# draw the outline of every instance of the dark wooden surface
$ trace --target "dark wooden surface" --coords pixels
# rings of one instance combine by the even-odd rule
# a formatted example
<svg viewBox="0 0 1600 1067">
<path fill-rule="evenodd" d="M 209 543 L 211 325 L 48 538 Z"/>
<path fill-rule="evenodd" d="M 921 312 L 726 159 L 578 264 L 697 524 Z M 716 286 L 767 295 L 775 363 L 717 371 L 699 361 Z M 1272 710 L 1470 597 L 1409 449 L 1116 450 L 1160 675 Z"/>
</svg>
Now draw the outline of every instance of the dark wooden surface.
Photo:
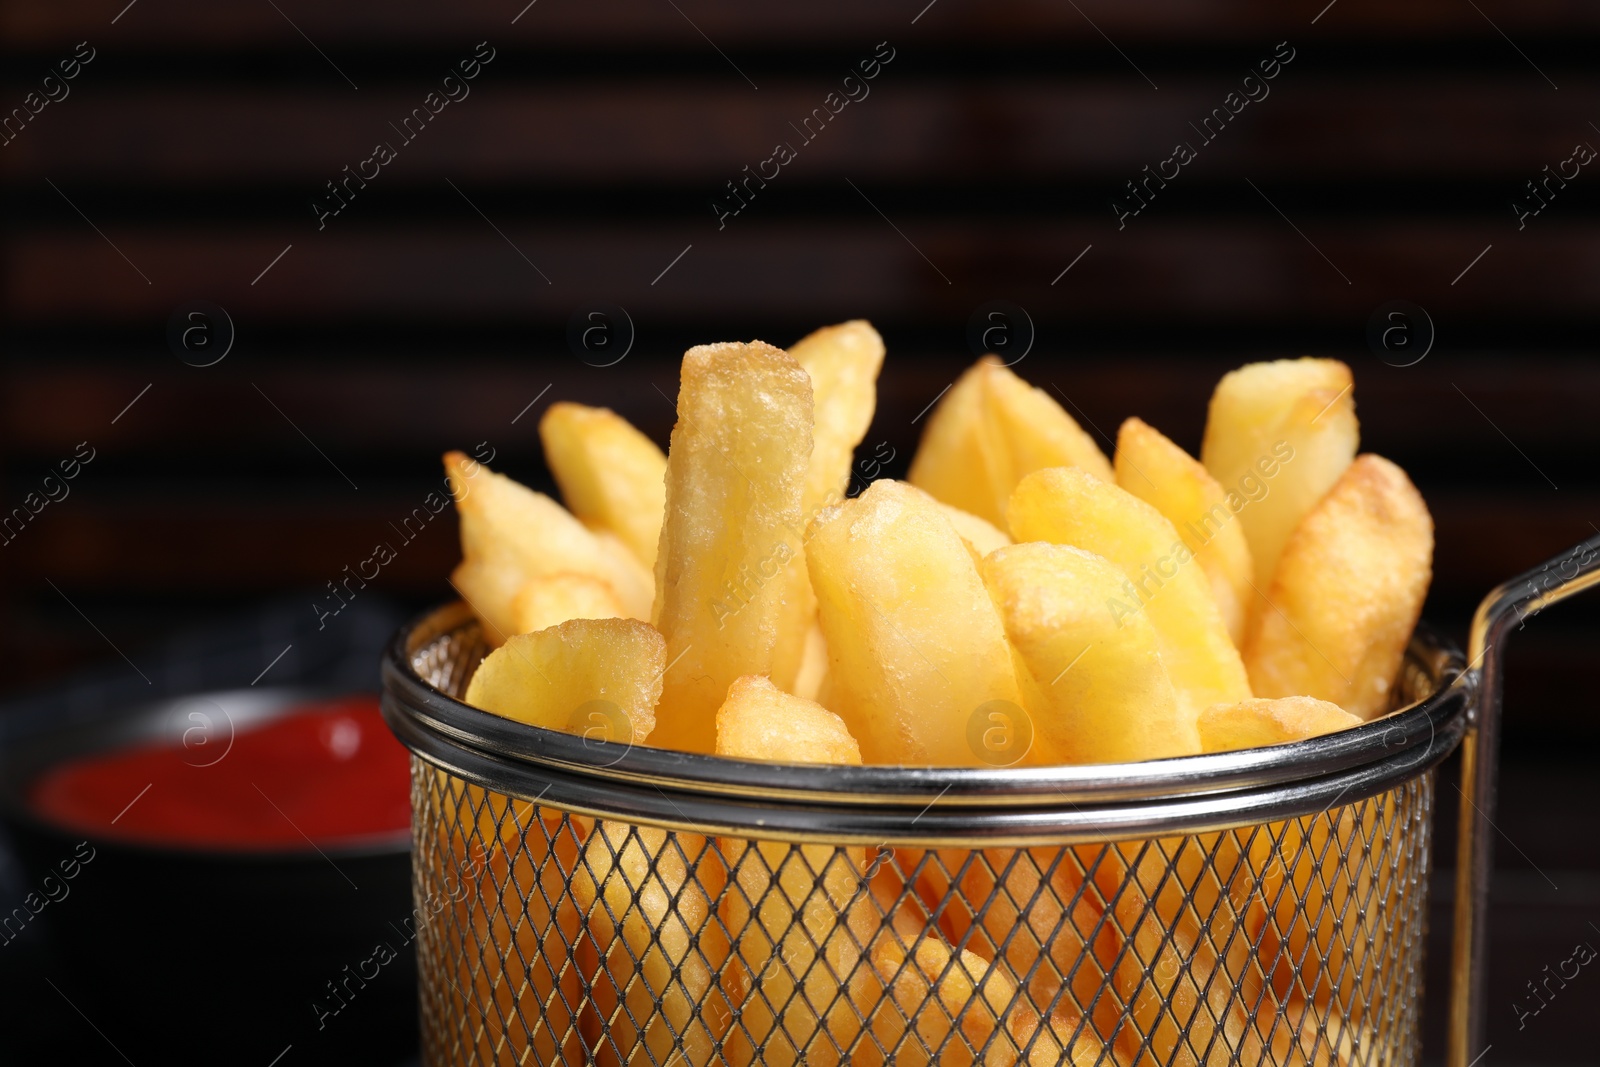
<svg viewBox="0 0 1600 1067">
<path fill-rule="evenodd" d="M 96 58 L 0 152 L 6 231 L 0 254 L 5 359 L 0 384 L 0 503 L 11 509 L 83 440 L 97 458 L 0 553 L 0 632 L 13 654 L 3 687 L 27 687 L 122 650 L 131 660 L 171 630 L 268 595 L 303 588 L 307 604 L 438 484 L 438 453 L 488 440 L 505 470 L 543 486 L 536 418 L 552 398 L 611 404 L 664 443 L 681 349 L 695 342 L 756 336 L 782 344 L 823 323 L 861 315 L 880 325 L 890 350 L 872 442 L 888 441 L 902 474 L 928 404 L 970 358 L 964 328 L 979 304 L 1003 298 L 1030 312 L 1038 340 L 1017 371 L 1059 392 L 1102 438 L 1136 413 L 1193 449 L 1215 377 L 1243 360 L 1316 352 L 1351 362 L 1365 443 L 1411 471 L 1438 520 L 1437 573 L 1427 615 L 1457 638 L 1488 587 L 1599 530 L 1600 169 L 1587 165 L 1520 229 L 1511 203 L 1582 142 L 1600 146 L 1595 5 L 1548 2 L 1039 3 L 962 0 L 785 5 L 689 0 L 205 4 L 189 0 L 0 1 L 0 103 L 12 108 L 84 39 Z M 1543 615 L 1516 639 L 1507 705 L 1507 805 L 1498 857 L 1509 872 L 1490 1026 L 1494 1062 L 1590 1062 L 1581 986 L 1555 1012 L 1518 1032 L 1508 997 L 1600 912 L 1592 829 L 1598 794 L 1581 761 L 1600 740 L 1592 675 L 1600 608 L 1581 603 Z M 483 40 L 496 58 L 322 230 L 311 204 Z M 1283 42 L 1296 58 L 1121 230 L 1110 205 Z M 418 606 L 446 596 L 454 520 L 444 515 L 382 571 L 370 593 Z M 172 310 L 195 299 L 222 305 L 238 329 L 228 358 L 206 369 L 180 363 L 164 337 Z M 567 345 L 568 316 L 592 300 L 626 307 L 637 333 L 628 358 L 609 368 L 586 366 Z M 1419 365 L 1390 367 L 1366 346 L 1368 316 L 1399 298 L 1427 309 L 1438 339 Z M 791 129 L 883 41 L 895 59 L 809 144 Z M 721 229 L 710 203 L 783 140 L 799 144 L 797 158 Z"/>
</svg>

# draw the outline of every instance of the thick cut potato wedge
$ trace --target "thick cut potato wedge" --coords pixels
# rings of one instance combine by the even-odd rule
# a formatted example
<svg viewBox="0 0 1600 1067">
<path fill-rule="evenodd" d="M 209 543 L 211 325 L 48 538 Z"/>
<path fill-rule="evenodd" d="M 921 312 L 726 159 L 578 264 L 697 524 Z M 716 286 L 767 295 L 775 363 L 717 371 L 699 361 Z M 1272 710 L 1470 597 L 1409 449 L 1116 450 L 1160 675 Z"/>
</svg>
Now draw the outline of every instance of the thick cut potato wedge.
<svg viewBox="0 0 1600 1067">
<path fill-rule="evenodd" d="M 1300 520 L 1335 483 L 1356 454 L 1360 434 L 1353 401 L 1353 379 L 1347 365 L 1335 360 L 1304 358 L 1247 365 L 1224 376 L 1212 396 L 1201 454 L 1202 462 L 1227 494 L 1230 507 L 1239 502 L 1238 516 L 1251 551 L 1255 585 L 1265 595 L 1284 545 Z"/>
<path fill-rule="evenodd" d="M 741 759 L 756 759 L 803 763 L 821 763 L 859 766 L 862 762 L 859 746 L 841 718 L 817 703 L 783 692 L 762 676 L 747 676 L 736 679 L 716 717 L 717 733 L 716 754 Z"/>
<path fill-rule="evenodd" d="M 1005 631 L 964 541 L 935 503 L 915 488 L 890 480 L 878 480 L 862 495 L 823 512 L 813 524 L 806 555 L 830 655 L 829 699 L 859 743 L 866 763 L 973 765 L 983 761 L 968 739 L 974 716 L 995 700 L 1020 709 L 1022 697 Z"/>
<path fill-rule="evenodd" d="M 656 568 L 657 595 L 653 618 L 668 642 L 668 667 L 653 745 L 709 754 L 715 746 L 715 714 L 733 680 L 745 674 L 769 674 L 784 689 L 792 684 L 804 648 L 805 628 L 783 625 L 790 619 L 787 572 L 802 550 L 802 501 L 812 442 L 812 389 L 806 372 L 786 353 L 760 342 L 698 346 L 686 352 L 666 475 L 667 504 Z"/>
<path fill-rule="evenodd" d="M 726 964 L 727 944 L 711 914 L 723 883 L 722 866 L 704 837 L 680 832 L 668 840 L 666 830 L 601 821 L 589 835 L 572 884 L 572 895 L 586 921 L 593 944 L 592 997 L 587 1039 L 599 1065 L 682 1063 L 698 1067 L 720 1062 L 717 1051 L 734 1009 L 716 978 Z"/>
<path fill-rule="evenodd" d="M 1251 587 L 1255 571 L 1243 529 L 1223 489 L 1204 467 L 1158 431 L 1136 418 L 1129 418 L 1120 428 L 1115 456 L 1116 484 L 1155 507 L 1171 522 L 1204 571 L 1234 644 L 1242 643 L 1249 607 L 1256 599 Z M 1240 509 L 1244 506 L 1243 497 L 1234 496 Z"/>
<path fill-rule="evenodd" d="M 443 459 L 457 501 L 464 558 L 451 580 L 484 623 L 486 636 L 497 645 L 517 631 L 513 600 L 529 583 L 552 574 L 568 573 L 585 574 L 609 586 L 630 618 L 648 618 L 652 593 L 650 574 L 614 540 L 598 537 L 553 500 L 483 466 L 460 452 L 450 452 Z"/>
<path fill-rule="evenodd" d="M 986 363 L 984 383 L 990 417 L 998 428 L 1009 460 L 1008 485 L 998 485 L 997 502 L 1004 506 L 1017 481 L 1036 470 L 1059 466 L 1075 466 L 1107 482 L 1114 479 L 1113 467 L 1092 437 L 1043 389 L 1031 386 L 1006 367 L 997 363 Z"/>
<path fill-rule="evenodd" d="M 1333 702 L 1365 720 L 1387 712 L 1392 684 L 1420 612 L 1431 576 L 1433 525 L 1424 501 L 1401 469 L 1377 455 L 1360 456 L 1300 524 L 1286 546 L 1268 596 L 1270 606 L 1259 613 L 1245 646 L 1245 660 L 1255 692 L 1266 697 L 1306 695 Z"/>
<path fill-rule="evenodd" d="M 811 379 L 815 409 L 814 440 L 806 477 L 803 512 L 808 521 L 823 507 L 840 502 L 849 487 L 854 451 L 868 431 L 875 411 L 877 378 L 885 356 L 884 342 L 873 327 L 862 319 L 818 329 L 787 349 Z"/>
<path fill-rule="evenodd" d="M 469 682 L 464 702 L 486 711 L 529 724 L 569 732 L 592 739 L 637 743 L 648 737 L 655 726 L 654 711 L 661 689 L 666 647 L 662 636 L 647 624 L 629 619 L 573 619 L 544 630 L 515 636 L 483 660 Z"/>
<path fill-rule="evenodd" d="M 996 523 L 1004 524 L 1003 514 L 999 514 L 983 450 L 978 443 L 979 429 L 986 421 L 983 381 L 984 364 L 980 362 L 965 371 L 934 406 L 909 469 L 908 481 L 943 502 Z"/>
<path fill-rule="evenodd" d="M 1125 574 L 1105 559 L 1067 545 L 1033 542 L 1000 549 L 983 561 L 982 573 L 1011 641 L 1036 684 L 1035 705 L 1030 708 L 1035 743 L 1025 762 L 1035 765 L 1123 762 L 1199 753 L 1200 741 L 1192 712 L 1181 706 L 1162 660 L 1157 633 L 1147 613 L 1133 613 L 1118 621 L 1107 607 L 1124 597 Z"/>
<path fill-rule="evenodd" d="M 569 510 L 589 527 L 615 533 L 647 569 L 653 569 L 664 511 L 666 458 L 659 448 L 625 419 L 609 410 L 559 401 L 550 407 L 538 425 L 546 459 Z"/>
<path fill-rule="evenodd" d="M 533 633 L 572 619 L 624 618 L 626 613 L 615 593 L 604 583 L 588 575 L 564 573 L 537 579 L 523 587 L 513 598 L 511 606 L 516 633 Z"/>
<path fill-rule="evenodd" d="M 1204 576 L 1170 522 L 1151 506 L 1116 486 L 1073 468 L 1054 468 L 1033 473 L 1020 483 L 1010 502 L 1012 534 L 1019 541 L 1043 541 L 1071 545 L 1101 556 L 1120 567 L 1127 579 L 1120 598 L 1105 606 L 1114 623 L 1127 623 L 1134 614 L 1145 612 L 1159 637 L 1162 661 L 1177 692 L 1180 705 L 1191 720 L 1205 707 L 1247 699 L 1252 695 L 1238 650 L 1232 643 Z"/>
<path fill-rule="evenodd" d="M 864 850 L 726 838 L 719 843 L 735 884 L 722 900 L 722 916 L 731 941 L 731 992 L 743 1025 L 729 1036 L 731 1060 L 753 1062 L 753 1046 L 762 1048 L 761 1063 L 772 1064 L 840 1064 L 839 1049 L 849 1049 L 865 1027 L 858 997 L 839 995 L 862 980 L 861 945 L 855 937 L 867 915 L 852 915 L 868 905 L 862 880 Z M 717 755 L 802 763 L 861 764 L 859 749 L 840 718 L 815 703 L 783 692 L 762 676 L 736 679 L 717 715 Z"/>
<path fill-rule="evenodd" d="M 1113 469 L 1091 437 L 1045 391 L 1030 386 L 997 361 L 987 356 L 966 371 L 934 409 L 911 467 L 909 481 L 946 503 L 965 510 L 1003 529 L 1007 525 L 1006 506 L 1019 480 L 1036 470 L 1065 465 L 1077 466 L 1106 481 L 1113 480 Z"/>
<path fill-rule="evenodd" d="M 1229 705 L 1216 705 L 1201 712 L 1198 725 L 1203 751 L 1208 753 L 1264 747 L 1307 739 L 1359 725 L 1363 721 L 1333 703 L 1308 697 L 1283 697 L 1279 698 L 1257 698 Z"/>
<path fill-rule="evenodd" d="M 935 501 L 959 534 L 980 558 L 1013 543 L 1010 537 L 988 521 L 954 506 Z"/>
</svg>

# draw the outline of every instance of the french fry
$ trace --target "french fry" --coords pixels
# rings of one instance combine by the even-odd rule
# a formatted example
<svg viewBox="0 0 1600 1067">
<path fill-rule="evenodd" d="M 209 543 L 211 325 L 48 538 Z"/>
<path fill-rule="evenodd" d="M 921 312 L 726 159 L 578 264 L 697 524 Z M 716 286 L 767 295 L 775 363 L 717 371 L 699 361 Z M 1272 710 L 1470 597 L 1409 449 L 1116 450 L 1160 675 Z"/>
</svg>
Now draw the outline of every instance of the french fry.
<svg viewBox="0 0 1600 1067">
<path fill-rule="evenodd" d="M 1037 685 L 1034 707 L 1029 708 L 1034 741 L 1026 762 L 1035 765 L 1123 762 L 1192 754 L 1201 750 L 1193 712 L 1181 706 L 1162 660 L 1158 636 L 1148 613 L 1136 613 L 1118 621 L 1108 606 L 1124 596 L 1125 574 L 1105 559 L 1067 545 L 1033 542 L 1001 549 L 985 559 L 981 571 L 1010 639 Z"/>
<path fill-rule="evenodd" d="M 1019 709 L 1022 697 L 1005 632 L 967 547 L 940 509 L 916 488 L 884 478 L 860 496 L 824 511 L 815 521 L 805 550 L 830 656 L 830 702 L 860 744 L 865 762 L 971 765 L 981 761 L 968 739 L 970 721 L 983 705 L 999 700 Z"/>
<path fill-rule="evenodd" d="M 989 522 L 959 508 L 934 500 L 957 532 L 980 558 L 1013 543 L 1009 536 Z"/>
<path fill-rule="evenodd" d="M 532 725 L 574 733 L 589 738 L 634 743 L 649 737 L 655 725 L 654 710 L 661 693 L 666 644 L 661 635 L 647 624 L 629 619 L 574 619 L 545 630 L 514 636 L 484 659 L 470 679 L 464 701 L 474 707 Z"/>
<path fill-rule="evenodd" d="M 664 510 L 666 457 L 657 446 L 624 419 L 610 410 L 567 402 L 553 403 L 540 421 L 539 431 L 547 463 L 571 512 L 589 527 L 615 533 L 648 571 L 654 568 Z"/>
<path fill-rule="evenodd" d="M 564 573 L 550 575 L 525 585 L 512 597 L 511 610 L 516 633 L 531 633 L 573 619 L 600 619 L 625 617 L 625 610 L 610 586 L 588 575 Z"/>
<path fill-rule="evenodd" d="M 1281 1000 L 1308 999 L 1320 1008 L 1335 1002 L 1359 1010 L 1355 989 L 1373 989 L 1372 970 L 1382 973 L 1382 962 L 1391 951 L 1396 932 L 1385 927 L 1394 920 L 1392 903 L 1374 896 L 1375 861 L 1366 850 L 1379 850 L 1386 836 L 1398 833 L 1393 805 L 1382 796 L 1317 814 L 1272 824 L 1257 830 L 1248 853 L 1250 867 L 1246 927 L 1270 976 L 1273 990 Z M 1383 875 L 1392 893 L 1398 893 L 1404 868 Z M 1358 1014 L 1349 1021 L 1357 1026 L 1367 1022 Z"/>
<path fill-rule="evenodd" d="M 1283 697 L 1279 698 L 1255 698 L 1233 704 L 1216 705 L 1201 712 L 1198 723 L 1203 752 L 1220 752 L 1278 745 L 1335 732 L 1360 724 L 1362 720 L 1332 703 L 1308 697 Z"/>
<path fill-rule="evenodd" d="M 1011 533 L 1019 541 L 1043 541 L 1072 545 L 1101 556 L 1120 567 L 1126 579 L 1121 596 L 1104 605 L 1115 623 L 1124 623 L 1140 612 L 1147 614 L 1159 640 L 1162 661 L 1175 688 L 1182 711 L 1191 719 L 1207 706 L 1246 699 L 1252 696 L 1238 650 L 1232 643 L 1206 580 L 1170 522 L 1151 506 L 1116 486 L 1073 468 L 1054 468 L 1033 473 L 1019 484 L 1010 504 Z"/>
<path fill-rule="evenodd" d="M 900 1014 L 914 1025 L 891 1046 L 891 1062 L 900 1067 L 938 1064 L 942 1067 L 967 1067 L 978 1064 L 1011 1067 L 1019 1061 L 1005 1021 L 1017 998 L 1016 986 L 995 966 L 973 952 L 955 949 L 934 936 L 918 939 L 909 952 L 891 939 L 880 942 L 873 950 L 872 965 L 887 987 Z"/>
<path fill-rule="evenodd" d="M 822 694 L 827 685 L 828 654 L 826 640 L 819 622 L 813 619 L 807 627 L 801 662 L 792 687 L 795 696 L 822 703 Z M 814 593 L 811 600 L 814 606 Z M 807 580 L 809 593 L 809 574 Z"/>
<path fill-rule="evenodd" d="M 885 354 L 882 339 L 867 321 L 856 320 L 814 331 L 788 349 L 813 383 L 814 431 L 802 502 L 802 531 L 823 507 L 840 502 L 851 484 L 853 452 L 868 430 L 876 407 L 876 381 Z M 817 608 L 803 552 L 798 552 L 786 561 L 782 577 L 784 613 L 778 624 L 781 639 L 769 674 L 781 688 L 809 698 L 816 696 L 821 684 L 817 654 L 824 651 L 812 643 L 811 632 L 816 623 Z M 793 635 L 806 635 L 797 642 Z"/>
<path fill-rule="evenodd" d="M 791 685 L 803 650 L 804 630 L 784 629 L 788 584 L 783 578 L 790 561 L 802 552 L 802 501 L 812 441 L 812 391 L 808 376 L 792 358 L 770 345 L 756 342 L 699 346 L 686 352 L 666 475 L 667 504 L 656 568 L 657 593 L 653 619 L 668 641 L 668 666 L 653 745 L 709 754 L 715 746 L 715 714 L 732 682 L 744 674 L 773 674 L 781 686 Z"/>
<path fill-rule="evenodd" d="M 1238 645 L 1243 640 L 1248 611 L 1255 598 L 1251 585 L 1254 573 L 1248 542 L 1221 486 L 1201 464 L 1160 433 L 1138 418 L 1129 418 L 1120 428 L 1114 460 L 1117 485 L 1155 507 L 1172 523 L 1206 575 L 1231 639 Z"/>
<path fill-rule="evenodd" d="M 1004 518 L 998 507 L 983 448 L 979 444 L 979 430 L 986 420 L 983 380 L 984 366 L 980 361 L 963 373 L 934 406 L 909 469 L 908 481 L 943 502 L 1003 526 Z"/>
<path fill-rule="evenodd" d="M 1249 869 L 1235 831 L 1108 845 L 1093 866 L 1094 878 L 1126 942 L 1111 980 L 1126 1017 L 1117 1045 L 1134 1052 L 1138 1067 L 1189 1067 L 1264 1062 L 1266 1045 L 1254 1022 L 1261 1005 L 1276 1005 L 1253 946 L 1243 911 L 1228 887 Z"/>
<path fill-rule="evenodd" d="M 1113 480 L 1112 466 L 1090 436 L 1046 392 L 1028 385 L 992 357 L 985 357 L 963 374 L 934 409 L 909 472 L 909 481 L 942 501 L 973 514 L 1002 529 L 1007 526 L 1006 509 L 1012 492 L 1022 478 L 1037 470 L 1066 465 L 1077 466 L 1106 481 Z"/>
<path fill-rule="evenodd" d="M 732 1062 L 754 1061 L 754 1048 L 761 1049 L 760 1062 L 771 1065 L 841 1063 L 840 1050 L 849 1050 L 863 1030 L 862 978 L 860 931 L 868 916 L 851 914 L 867 904 L 863 894 L 864 849 L 725 839 L 720 844 L 734 884 L 722 900 L 722 916 L 731 940 L 732 999 L 740 1009 L 741 1026 L 728 1037 Z M 735 758 L 860 765 L 860 750 L 840 718 L 815 703 L 784 693 L 763 677 L 752 676 L 736 679 L 717 715 L 717 754 Z"/>
<path fill-rule="evenodd" d="M 1245 660 L 1255 692 L 1264 697 L 1307 695 L 1334 703 L 1365 720 L 1388 711 L 1392 684 L 1417 621 L 1431 576 L 1433 526 L 1426 505 L 1403 471 L 1385 459 L 1367 453 L 1356 460 L 1297 528 L 1286 546 L 1268 597 L 1271 607 L 1260 612 L 1245 645 Z"/>
<path fill-rule="evenodd" d="M 1390 946 L 1392 911 L 1387 903 L 1371 900 L 1375 862 L 1359 855 L 1367 845 L 1398 836 L 1389 802 L 1379 798 L 1366 801 L 1359 817 L 1352 805 L 1235 834 L 1249 841 L 1244 851 L 1249 868 L 1229 892 L 1243 915 L 1246 929 L 1270 975 L 1274 992 L 1298 1012 L 1308 994 L 1321 1012 L 1331 1001 L 1336 981 L 1345 1004 L 1356 985 L 1366 985 L 1365 971 L 1379 965 Z M 1359 725 L 1360 719 L 1329 703 L 1301 696 L 1213 707 L 1202 715 L 1201 730 L 1207 751 L 1224 751 L 1292 742 Z M 1270 1035 L 1276 1063 L 1343 1063 L 1321 1053 L 1311 1056 L 1315 1042 L 1286 1051 L 1282 1024 Z M 1404 882 L 1398 870 L 1385 878 L 1393 893 Z"/>
<path fill-rule="evenodd" d="M 1100 993 L 1115 965 L 1119 943 L 1114 925 L 1106 921 L 1093 893 L 1084 892 L 1084 875 L 1071 850 L 1043 847 L 1030 849 L 938 850 L 936 862 L 921 863 L 918 887 L 925 904 L 936 910 L 944 936 L 954 944 L 969 945 L 993 955 L 1008 981 L 1027 990 L 1009 1024 L 1018 1049 L 1027 1051 L 1030 1064 L 1054 1044 L 1063 1049 L 1070 1045 L 1073 1059 L 1093 1048 L 1097 1054 L 1105 1047 L 1105 1035 L 1116 1033 L 1117 1009 L 1112 996 Z M 1071 1021 L 1064 1034 L 1070 1038 L 1084 1012 L 1093 1016 L 1075 1041 L 1055 1043 L 1050 1031 L 1039 1035 L 1033 1050 L 1028 1050 L 1043 1013 L 1049 1014 L 1052 1029 Z M 952 876 L 960 881 L 952 892 Z"/>
<path fill-rule="evenodd" d="M 472 788 L 489 798 L 497 811 L 510 807 L 519 817 L 505 818 L 499 831 L 506 840 L 477 858 L 486 859 L 471 891 L 452 901 L 455 929 L 463 931 L 468 951 L 456 955 L 449 965 L 455 968 L 445 994 L 456 1009 L 462 1044 L 476 1050 L 475 1062 L 512 1067 L 527 1063 L 581 1062 L 584 1057 L 578 1010 L 583 1001 L 579 971 L 562 960 L 563 948 L 580 944 L 582 922 L 567 886 L 576 873 L 580 837 L 576 820 L 563 823 L 558 813 L 536 817 L 534 805 Z M 527 825 L 525 849 L 513 828 Z M 476 991 L 471 1004 L 459 1001 L 464 989 Z M 476 952 L 483 945 L 501 946 L 500 951 Z"/>
<path fill-rule="evenodd" d="M 588 978 L 594 1014 L 587 1039 L 601 1067 L 625 1064 L 680 1062 L 696 1067 L 719 1062 L 717 1050 L 732 1016 L 732 1007 L 717 980 L 726 963 L 727 943 L 711 914 L 724 882 L 722 865 L 704 837 L 647 827 L 601 820 L 589 835 L 572 881 L 572 895 L 588 926 L 598 960 Z"/>
<path fill-rule="evenodd" d="M 460 516 L 463 561 L 452 576 L 453 584 L 484 622 L 485 636 L 496 646 L 517 631 L 513 601 L 528 584 L 554 574 L 571 573 L 587 575 L 609 587 L 630 618 L 648 618 L 652 591 L 649 573 L 614 541 L 593 534 L 555 501 L 477 463 L 458 451 L 443 457 Z"/>
<path fill-rule="evenodd" d="M 1059 466 L 1074 466 L 1106 482 L 1114 481 L 1113 467 L 1092 437 L 1044 390 L 1027 384 L 1007 367 L 994 361 L 985 364 L 985 390 L 990 416 L 999 430 L 1009 462 L 1005 483 L 998 485 L 997 502 L 1004 507 L 1017 482 L 1034 471 Z"/>
<path fill-rule="evenodd" d="M 1039 1010 L 1031 1004 L 1023 1004 L 1014 1011 L 1007 1023 L 1013 1042 L 1025 1055 L 1027 1067 L 1125 1067 L 1133 1061 L 1120 1047 L 1106 1044 L 1091 1026 L 1070 1010 L 1059 1010 L 1049 1013 L 1048 1025 L 1041 1027 Z"/>
<path fill-rule="evenodd" d="M 1284 545 L 1297 524 L 1335 483 L 1355 456 L 1360 434 L 1352 397 L 1353 379 L 1347 366 L 1337 360 L 1304 358 L 1246 365 L 1222 377 L 1212 397 L 1201 453 L 1202 462 L 1233 502 L 1242 502 L 1238 516 L 1251 552 L 1256 587 L 1265 595 Z M 1260 612 L 1252 599 L 1252 612 Z"/>
<path fill-rule="evenodd" d="M 872 325 L 862 319 L 818 329 L 788 348 L 789 353 L 809 375 L 812 385 L 815 408 L 815 429 L 804 494 L 804 514 L 808 519 L 823 507 L 838 502 L 849 488 L 853 455 L 872 422 L 876 403 L 876 382 L 885 355 L 884 343 Z"/>
</svg>

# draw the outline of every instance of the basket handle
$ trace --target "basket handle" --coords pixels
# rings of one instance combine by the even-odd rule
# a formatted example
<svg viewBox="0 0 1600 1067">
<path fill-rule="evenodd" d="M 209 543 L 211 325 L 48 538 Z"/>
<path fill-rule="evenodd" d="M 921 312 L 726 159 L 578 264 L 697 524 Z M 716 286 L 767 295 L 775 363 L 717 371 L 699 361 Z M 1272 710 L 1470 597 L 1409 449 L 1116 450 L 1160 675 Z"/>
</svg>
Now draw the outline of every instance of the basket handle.
<svg viewBox="0 0 1600 1067">
<path fill-rule="evenodd" d="M 1462 754 L 1451 988 L 1450 1025 L 1446 1067 L 1470 1067 L 1479 1055 L 1484 1035 L 1484 993 L 1486 965 L 1487 900 L 1491 870 L 1498 738 L 1503 686 L 1504 650 L 1508 636 L 1545 608 L 1600 583 L 1600 539 L 1599 535 L 1494 589 L 1479 605 L 1471 626 L 1468 669 L 1477 671 L 1476 705 L 1461 745 Z"/>
</svg>

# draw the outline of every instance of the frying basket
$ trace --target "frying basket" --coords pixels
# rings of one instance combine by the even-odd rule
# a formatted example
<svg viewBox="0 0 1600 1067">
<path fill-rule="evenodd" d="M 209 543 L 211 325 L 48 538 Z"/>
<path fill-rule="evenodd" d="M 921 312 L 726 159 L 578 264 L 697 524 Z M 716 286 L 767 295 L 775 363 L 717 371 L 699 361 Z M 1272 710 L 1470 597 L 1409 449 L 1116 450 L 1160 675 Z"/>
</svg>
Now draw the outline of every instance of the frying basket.
<svg viewBox="0 0 1600 1067">
<path fill-rule="evenodd" d="M 385 717 L 413 754 L 413 869 L 424 1062 L 431 1066 L 504 1064 L 1140 1064 L 1412 1065 L 1417 1063 L 1435 768 L 1460 745 L 1463 753 L 1448 1065 L 1466 1067 L 1481 1041 L 1481 977 L 1502 651 L 1509 632 L 1541 609 L 1600 580 L 1600 536 L 1491 592 L 1474 619 L 1469 660 L 1424 626 L 1412 638 L 1386 718 L 1289 746 L 1128 764 L 1042 768 L 817 767 L 719 759 L 543 730 L 483 713 L 458 700 L 487 647 L 465 604 L 437 608 L 398 633 L 383 661 Z"/>
</svg>

